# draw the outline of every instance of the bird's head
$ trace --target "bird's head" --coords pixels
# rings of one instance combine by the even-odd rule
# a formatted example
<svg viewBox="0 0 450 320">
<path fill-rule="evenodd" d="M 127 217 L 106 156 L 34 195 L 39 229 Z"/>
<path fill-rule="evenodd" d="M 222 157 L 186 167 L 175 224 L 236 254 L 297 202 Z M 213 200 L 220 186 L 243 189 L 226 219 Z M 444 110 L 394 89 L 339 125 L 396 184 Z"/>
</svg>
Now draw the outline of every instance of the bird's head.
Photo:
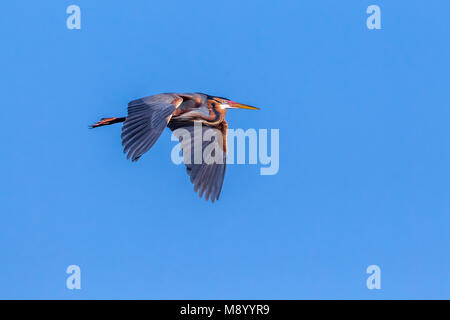
<svg viewBox="0 0 450 320">
<path fill-rule="evenodd" d="M 213 101 L 214 103 L 215 101 L 216 106 L 221 109 L 242 109 L 255 110 L 259 110 L 259 108 L 239 103 L 230 100 L 226 98 L 213 96 L 208 96 L 208 99 Z"/>
</svg>

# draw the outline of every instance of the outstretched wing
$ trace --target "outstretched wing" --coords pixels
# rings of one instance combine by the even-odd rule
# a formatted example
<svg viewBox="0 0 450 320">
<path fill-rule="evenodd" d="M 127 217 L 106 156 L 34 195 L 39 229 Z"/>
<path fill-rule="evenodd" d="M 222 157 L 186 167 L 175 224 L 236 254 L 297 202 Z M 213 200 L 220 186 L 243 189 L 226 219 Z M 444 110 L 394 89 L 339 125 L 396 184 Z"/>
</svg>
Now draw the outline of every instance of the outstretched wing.
<svg viewBox="0 0 450 320">
<path fill-rule="evenodd" d="M 173 120 L 168 125 L 180 142 L 184 160 L 190 180 L 194 185 L 194 191 L 199 193 L 200 198 L 204 197 L 208 202 L 209 198 L 212 202 L 219 199 L 224 179 L 226 168 L 226 138 L 228 125 L 224 120 L 218 127 L 211 127 L 190 122 L 182 122 Z"/>
<path fill-rule="evenodd" d="M 124 147 L 124 153 L 128 153 L 126 158 L 136 161 L 153 146 L 170 120 L 172 114 L 179 105 L 183 102 L 183 98 L 175 94 L 160 94 L 132 101 L 128 105 L 128 114 L 122 128 L 122 144 Z"/>
</svg>

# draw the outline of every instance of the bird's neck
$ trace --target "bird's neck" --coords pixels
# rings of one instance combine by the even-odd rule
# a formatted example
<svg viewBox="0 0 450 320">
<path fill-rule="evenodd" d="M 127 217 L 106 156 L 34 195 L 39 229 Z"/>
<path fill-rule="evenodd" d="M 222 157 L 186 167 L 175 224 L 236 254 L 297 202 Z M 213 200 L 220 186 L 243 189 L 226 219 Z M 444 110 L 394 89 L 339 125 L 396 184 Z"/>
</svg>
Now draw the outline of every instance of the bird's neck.
<svg viewBox="0 0 450 320">
<path fill-rule="evenodd" d="M 212 119 L 205 120 L 204 123 L 211 126 L 215 126 L 221 123 L 225 120 L 226 110 L 216 106 L 214 106 L 214 102 L 208 101 L 208 108 L 212 114 L 210 115 L 213 115 Z"/>
</svg>

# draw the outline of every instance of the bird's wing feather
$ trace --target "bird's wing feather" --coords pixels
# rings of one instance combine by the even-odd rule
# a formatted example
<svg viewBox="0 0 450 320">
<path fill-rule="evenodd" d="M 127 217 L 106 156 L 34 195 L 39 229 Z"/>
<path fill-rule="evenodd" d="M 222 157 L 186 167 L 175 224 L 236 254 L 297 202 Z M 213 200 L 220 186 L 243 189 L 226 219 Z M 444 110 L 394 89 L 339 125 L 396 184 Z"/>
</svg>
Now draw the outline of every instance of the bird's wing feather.
<svg viewBox="0 0 450 320">
<path fill-rule="evenodd" d="M 194 191 L 199 193 L 200 198 L 204 196 L 206 200 L 210 199 L 213 202 L 219 199 L 224 179 L 226 168 L 226 138 L 227 128 L 226 124 L 217 128 L 215 127 L 201 126 L 201 137 L 197 136 L 193 122 L 171 121 L 167 126 L 172 130 L 174 134 L 180 141 L 180 145 L 183 152 L 184 161 L 186 166 L 187 172 L 190 177 L 190 181 L 194 184 Z M 197 143 L 201 148 L 202 156 L 207 147 L 221 151 L 217 157 L 220 158 L 220 161 L 211 161 L 211 158 L 204 159 L 203 155 L 200 163 L 195 163 L 194 151 L 195 153 L 195 139 L 202 139 Z M 213 136 L 210 141 L 202 141 L 204 134 L 207 130 L 213 130 Z M 182 135 L 188 133 L 190 138 L 185 140 Z M 187 131 L 176 130 L 181 128 Z"/>
<path fill-rule="evenodd" d="M 126 158 L 136 161 L 153 146 L 170 120 L 172 114 L 181 103 L 183 99 L 175 94 L 161 94 L 131 101 L 128 105 L 128 114 L 122 128 L 122 144 L 124 147 L 124 153 L 128 153 Z"/>
</svg>

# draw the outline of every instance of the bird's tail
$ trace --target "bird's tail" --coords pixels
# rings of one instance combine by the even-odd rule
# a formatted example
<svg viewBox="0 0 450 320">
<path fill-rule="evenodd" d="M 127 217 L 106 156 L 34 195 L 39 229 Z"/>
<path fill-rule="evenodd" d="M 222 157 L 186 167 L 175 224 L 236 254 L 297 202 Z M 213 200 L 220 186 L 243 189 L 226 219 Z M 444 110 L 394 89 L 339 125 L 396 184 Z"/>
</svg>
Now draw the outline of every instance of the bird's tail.
<svg viewBox="0 0 450 320">
<path fill-rule="evenodd" d="M 102 118 L 101 120 L 94 124 L 89 126 L 90 129 L 95 128 L 102 126 L 109 125 L 117 123 L 124 122 L 126 119 L 126 117 L 122 117 L 116 118 L 117 117 L 113 117 L 109 118 Z"/>
</svg>

